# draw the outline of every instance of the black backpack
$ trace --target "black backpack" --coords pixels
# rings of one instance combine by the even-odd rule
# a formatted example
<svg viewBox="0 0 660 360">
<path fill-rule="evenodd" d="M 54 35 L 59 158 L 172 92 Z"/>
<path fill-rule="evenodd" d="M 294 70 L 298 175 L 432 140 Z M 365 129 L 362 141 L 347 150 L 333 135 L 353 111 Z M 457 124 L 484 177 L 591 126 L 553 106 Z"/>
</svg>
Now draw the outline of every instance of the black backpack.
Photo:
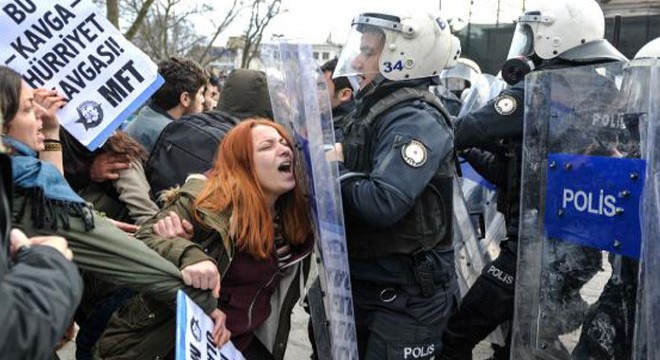
<svg viewBox="0 0 660 360">
<path fill-rule="evenodd" d="M 215 155 L 218 147 L 225 134 L 239 122 L 238 118 L 232 116 L 225 112 L 216 110 L 209 112 L 186 116 L 172 122 L 165 127 L 159 136 L 149 157 L 145 170 L 148 181 L 151 187 L 153 196 L 157 198 L 160 192 L 184 183 L 188 175 L 192 173 L 204 173 L 213 167 Z"/>
</svg>

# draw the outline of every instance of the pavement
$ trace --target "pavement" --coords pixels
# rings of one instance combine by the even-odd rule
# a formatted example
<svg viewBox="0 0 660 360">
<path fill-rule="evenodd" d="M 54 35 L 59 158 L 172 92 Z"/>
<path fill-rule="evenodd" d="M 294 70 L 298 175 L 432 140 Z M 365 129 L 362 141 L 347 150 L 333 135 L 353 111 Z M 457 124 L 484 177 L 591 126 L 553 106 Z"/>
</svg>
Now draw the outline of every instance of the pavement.
<svg viewBox="0 0 660 360">
<path fill-rule="evenodd" d="M 298 360 L 304 360 L 309 359 L 312 352 L 307 333 L 307 324 L 309 317 L 302 307 L 298 305 L 294 308 L 292 316 L 292 324 L 285 359 Z M 612 270 L 607 259 L 607 254 L 603 251 L 603 269 L 582 288 L 580 293 L 584 300 L 592 305 L 598 298 L 610 276 Z M 482 342 L 473 350 L 473 360 L 484 360 L 489 358 L 493 354 L 488 342 Z M 581 329 L 574 330 L 574 332 L 560 336 L 560 340 L 569 352 L 573 350 L 578 340 Z M 69 342 L 58 354 L 61 360 L 75 360 L 75 342 Z"/>
<path fill-rule="evenodd" d="M 312 352 L 307 333 L 307 325 L 309 317 L 302 307 L 298 305 L 294 308 L 292 316 L 292 324 L 285 359 L 298 360 L 305 360 L 310 358 Z M 75 360 L 75 343 L 71 340 L 58 354 L 61 360 Z M 483 360 L 488 358 L 492 353 L 488 344 L 482 343 L 474 350 L 474 360 Z"/>
</svg>

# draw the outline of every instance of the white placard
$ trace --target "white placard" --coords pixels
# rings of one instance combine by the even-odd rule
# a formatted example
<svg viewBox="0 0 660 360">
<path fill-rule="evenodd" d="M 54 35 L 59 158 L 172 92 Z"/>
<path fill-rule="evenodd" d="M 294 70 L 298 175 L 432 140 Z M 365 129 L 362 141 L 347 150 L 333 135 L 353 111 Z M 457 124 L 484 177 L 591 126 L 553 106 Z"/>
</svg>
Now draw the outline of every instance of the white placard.
<svg viewBox="0 0 660 360">
<path fill-rule="evenodd" d="M 246 360 L 243 356 L 235 347 L 231 341 L 227 343 L 219 350 L 215 345 L 212 338 L 213 320 L 193 301 L 180 289 L 177 294 L 177 318 L 176 341 L 176 360 Z"/>
<path fill-rule="evenodd" d="M 62 125 L 85 146 L 92 150 L 101 145 L 121 123 L 125 118 L 137 110 L 162 84 L 164 80 L 157 74 L 157 65 L 145 54 L 122 36 L 118 30 L 104 17 L 90 0 L 0 0 L 0 64 L 8 66 L 19 72 L 27 84 L 35 88 L 56 89 L 70 101 L 57 114 Z"/>
</svg>

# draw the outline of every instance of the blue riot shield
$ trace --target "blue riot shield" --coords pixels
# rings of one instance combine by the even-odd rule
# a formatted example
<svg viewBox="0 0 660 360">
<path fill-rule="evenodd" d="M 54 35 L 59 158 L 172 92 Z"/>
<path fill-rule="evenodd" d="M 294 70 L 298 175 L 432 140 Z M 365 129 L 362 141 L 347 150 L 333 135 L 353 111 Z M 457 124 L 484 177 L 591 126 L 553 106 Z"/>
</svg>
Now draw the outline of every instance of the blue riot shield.
<svg viewBox="0 0 660 360">
<path fill-rule="evenodd" d="M 263 46 L 261 54 L 267 73 L 270 97 L 275 118 L 294 134 L 298 156 L 305 160 L 297 162 L 298 184 L 304 186 L 309 199 L 315 227 L 316 244 L 315 251 L 318 267 L 320 287 L 309 293 L 309 298 L 319 359 L 358 359 L 351 287 L 337 164 L 326 160 L 325 149 L 335 144 L 329 95 L 323 77 L 313 58 L 310 46 L 283 42 L 276 45 Z"/>
<path fill-rule="evenodd" d="M 606 64 L 536 72 L 527 76 L 525 86 L 525 125 L 523 147 L 521 208 L 513 334 L 512 359 L 629 359 L 633 355 L 640 253 L 642 241 L 640 209 L 646 170 L 645 160 L 640 158 L 639 114 L 649 111 L 628 103 L 630 95 L 621 85 L 625 76 L 623 63 Z"/>
</svg>

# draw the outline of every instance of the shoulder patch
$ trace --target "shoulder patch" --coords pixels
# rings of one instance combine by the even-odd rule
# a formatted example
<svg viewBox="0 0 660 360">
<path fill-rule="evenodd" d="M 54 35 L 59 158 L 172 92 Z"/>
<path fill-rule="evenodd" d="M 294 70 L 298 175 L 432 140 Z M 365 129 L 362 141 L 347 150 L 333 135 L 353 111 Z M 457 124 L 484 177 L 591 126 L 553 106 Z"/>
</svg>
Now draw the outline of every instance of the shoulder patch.
<svg viewBox="0 0 660 360">
<path fill-rule="evenodd" d="M 416 168 L 420 167 L 426 163 L 427 159 L 427 151 L 425 146 L 420 142 L 416 140 L 411 140 L 410 142 L 402 146 L 401 151 L 401 155 L 405 163 L 412 167 Z"/>
<path fill-rule="evenodd" d="M 496 112 L 501 115 L 506 116 L 512 114 L 516 110 L 518 105 L 516 100 L 513 96 L 507 95 L 500 95 L 494 102 L 494 107 Z"/>
</svg>

